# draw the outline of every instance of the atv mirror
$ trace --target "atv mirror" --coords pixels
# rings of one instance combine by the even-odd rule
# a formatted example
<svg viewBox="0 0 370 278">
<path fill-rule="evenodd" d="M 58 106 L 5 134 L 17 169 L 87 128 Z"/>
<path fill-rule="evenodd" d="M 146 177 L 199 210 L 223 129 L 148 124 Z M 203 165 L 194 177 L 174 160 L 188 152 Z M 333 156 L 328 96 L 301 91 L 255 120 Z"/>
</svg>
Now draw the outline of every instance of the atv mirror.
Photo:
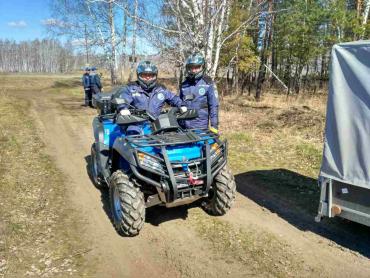
<svg viewBox="0 0 370 278">
<path fill-rule="evenodd" d="M 186 112 L 179 115 L 177 117 L 178 120 L 189 120 L 194 119 L 198 117 L 198 111 L 194 109 L 189 109 L 191 110 L 187 110 Z"/>
</svg>

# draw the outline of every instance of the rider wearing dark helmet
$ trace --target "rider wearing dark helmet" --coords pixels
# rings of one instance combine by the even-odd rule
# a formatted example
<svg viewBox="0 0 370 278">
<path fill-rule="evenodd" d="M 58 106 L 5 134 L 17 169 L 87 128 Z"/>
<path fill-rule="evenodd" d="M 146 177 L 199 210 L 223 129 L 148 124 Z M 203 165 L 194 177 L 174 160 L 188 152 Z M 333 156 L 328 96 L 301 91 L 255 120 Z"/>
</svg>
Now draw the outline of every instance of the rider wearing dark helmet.
<svg viewBox="0 0 370 278">
<path fill-rule="evenodd" d="M 137 81 L 129 83 L 120 90 L 119 97 L 125 99 L 126 103 L 118 106 L 118 111 L 123 115 L 130 115 L 128 108 L 130 104 L 136 108 L 146 110 L 155 117 L 158 117 L 164 104 L 167 103 L 172 106 L 179 107 L 182 105 L 182 100 L 177 96 L 163 86 L 157 83 L 158 69 L 156 65 L 149 61 L 143 61 L 138 64 L 136 71 L 137 77 Z M 185 111 L 186 107 L 182 107 L 182 111 Z"/>
<path fill-rule="evenodd" d="M 211 78 L 204 74 L 205 70 L 205 59 L 199 52 L 191 55 L 187 58 L 185 63 L 186 69 L 186 80 L 181 84 L 180 93 L 180 97 L 184 102 L 188 109 L 194 109 L 198 110 L 199 117 L 195 119 L 185 121 L 185 128 L 208 128 L 213 132 L 218 133 L 218 106 L 219 108 L 218 95 L 215 86 Z"/>
</svg>

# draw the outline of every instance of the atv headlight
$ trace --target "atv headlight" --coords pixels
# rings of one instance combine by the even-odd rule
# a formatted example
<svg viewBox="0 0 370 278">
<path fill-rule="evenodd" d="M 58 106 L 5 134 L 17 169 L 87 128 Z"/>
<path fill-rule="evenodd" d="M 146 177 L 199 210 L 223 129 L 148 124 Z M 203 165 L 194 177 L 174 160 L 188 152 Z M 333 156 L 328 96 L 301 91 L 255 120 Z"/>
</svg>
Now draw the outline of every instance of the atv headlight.
<svg viewBox="0 0 370 278">
<path fill-rule="evenodd" d="M 145 154 L 141 152 L 138 152 L 138 158 L 140 165 L 153 170 L 164 174 L 165 173 L 164 169 L 162 165 L 158 160 L 151 156 Z"/>
<path fill-rule="evenodd" d="M 221 154 L 221 152 L 220 145 L 217 143 L 213 143 L 211 146 L 211 160 L 212 164 Z"/>
</svg>

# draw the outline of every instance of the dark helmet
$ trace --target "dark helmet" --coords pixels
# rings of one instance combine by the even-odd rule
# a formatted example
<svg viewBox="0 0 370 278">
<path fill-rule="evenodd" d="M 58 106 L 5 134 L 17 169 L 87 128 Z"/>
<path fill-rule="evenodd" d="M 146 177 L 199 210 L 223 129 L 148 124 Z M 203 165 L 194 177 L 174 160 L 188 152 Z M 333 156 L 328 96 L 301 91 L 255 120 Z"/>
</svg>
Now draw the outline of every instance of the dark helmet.
<svg viewBox="0 0 370 278">
<path fill-rule="evenodd" d="M 94 66 L 92 67 L 91 68 L 92 71 L 96 71 L 98 69 Z"/>
<path fill-rule="evenodd" d="M 90 71 L 91 70 L 90 67 L 85 67 L 85 71 Z"/>
<path fill-rule="evenodd" d="M 205 69 L 205 60 L 202 54 L 198 53 L 194 53 L 187 58 L 185 63 L 186 69 L 187 77 L 193 79 L 198 79 L 202 77 L 204 73 Z M 201 66 L 201 67 L 200 71 L 196 72 L 192 72 L 191 68 L 193 67 L 191 66 Z"/>
<path fill-rule="evenodd" d="M 143 61 L 139 63 L 136 70 L 138 81 L 141 87 L 145 89 L 151 89 L 155 87 L 157 81 L 158 69 L 156 65 L 149 61 Z M 144 80 L 140 75 L 144 73 L 153 74 L 155 77 L 150 80 Z"/>
</svg>

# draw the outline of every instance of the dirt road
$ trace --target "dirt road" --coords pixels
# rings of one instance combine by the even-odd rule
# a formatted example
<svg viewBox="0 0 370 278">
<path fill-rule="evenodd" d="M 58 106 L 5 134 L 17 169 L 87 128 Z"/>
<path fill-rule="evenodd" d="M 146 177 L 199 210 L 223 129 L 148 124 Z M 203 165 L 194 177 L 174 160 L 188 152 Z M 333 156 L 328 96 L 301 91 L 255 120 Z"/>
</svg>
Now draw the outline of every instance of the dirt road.
<svg viewBox="0 0 370 278">
<path fill-rule="evenodd" d="M 91 144 L 93 140 L 91 124 L 95 111 L 81 106 L 82 100 L 71 96 L 46 93 L 32 94 L 20 93 L 19 97 L 32 98 L 31 114 L 35 119 L 47 146 L 48 153 L 54 158 L 57 165 L 68 178 L 67 188 L 70 192 L 70 200 L 65 201 L 66 206 L 72 206 L 78 211 L 85 224 L 85 237 L 90 239 L 92 251 L 87 254 L 87 264 L 94 266 L 96 277 L 204 277 L 291 276 L 370 277 L 370 261 L 358 252 L 343 247 L 309 229 L 302 229 L 248 198 L 248 184 L 254 180 L 245 180 L 241 175 L 237 179 L 239 192 L 234 208 L 226 216 L 216 219 L 207 215 L 199 208 L 190 206 L 170 209 L 161 208 L 149 210 L 144 228 L 138 237 L 130 238 L 123 238 L 116 233 L 110 221 L 107 193 L 95 188 L 89 178 L 87 171 Z M 256 196 L 260 196 L 261 192 L 250 192 Z M 308 225 L 318 225 L 312 222 Z"/>
</svg>

